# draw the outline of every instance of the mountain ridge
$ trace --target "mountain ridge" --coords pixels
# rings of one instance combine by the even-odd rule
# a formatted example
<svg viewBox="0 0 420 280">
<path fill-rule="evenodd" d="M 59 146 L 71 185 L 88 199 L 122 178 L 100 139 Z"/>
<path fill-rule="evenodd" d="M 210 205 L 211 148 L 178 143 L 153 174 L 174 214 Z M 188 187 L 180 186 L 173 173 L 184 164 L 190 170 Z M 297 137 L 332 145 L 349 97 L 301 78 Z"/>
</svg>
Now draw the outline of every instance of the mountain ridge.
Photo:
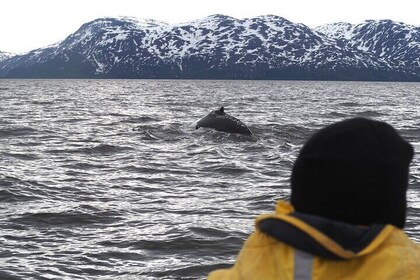
<svg viewBox="0 0 420 280">
<path fill-rule="evenodd" d="M 8 52 L 4 52 L 0 51 L 0 62 L 7 59 L 12 57 L 13 56 L 15 55 L 13 54 Z"/>
<path fill-rule="evenodd" d="M 196 79 L 264 79 L 337 80 L 383 80 L 420 81 L 420 28 L 391 21 L 366 21 L 357 25 L 346 23 L 337 23 L 311 29 L 303 24 L 295 23 L 276 15 L 266 15 L 253 18 L 242 19 L 216 14 L 198 20 L 177 24 L 170 24 L 149 19 L 139 20 L 125 17 L 115 18 L 101 18 L 85 23 L 75 32 L 62 41 L 50 46 L 0 60 L 0 77 L 7 78 L 173 78 Z"/>
<path fill-rule="evenodd" d="M 339 44 L 357 49 L 369 53 L 373 53 L 379 57 L 387 57 L 387 61 L 392 64 L 393 67 L 409 69 L 415 74 L 419 72 L 420 66 L 420 28 L 415 26 L 389 20 L 378 20 L 380 21 L 367 20 L 360 24 L 354 25 L 343 23 L 336 24 L 334 28 L 322 27 L 314 29 L 319 32 L 323 32 L 326 35 L 337 40 Z M 369 38 L 373 38 L 372 44 L 366 44 Z"/>
</svg>

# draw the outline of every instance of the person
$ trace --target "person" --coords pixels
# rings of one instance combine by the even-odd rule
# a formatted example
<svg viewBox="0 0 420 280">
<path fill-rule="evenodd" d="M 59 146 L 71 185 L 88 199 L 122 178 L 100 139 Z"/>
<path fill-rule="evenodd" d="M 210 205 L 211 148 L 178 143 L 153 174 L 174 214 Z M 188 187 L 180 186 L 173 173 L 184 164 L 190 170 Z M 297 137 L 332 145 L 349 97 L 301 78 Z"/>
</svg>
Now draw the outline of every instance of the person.
<svg viewBox="0 0 420 280">
<path fill-rule="evenodd" d="M 411 240 L 403 230 L 406 218 L 406 194 L 408 183 L 409 166 L 414 152 L 413 147 L 401 137 L 393 127 L 384 122 L 363 118 L 352 118 L 335 123 L 320 129 L 305 143 L 293 165 L 291 180 L 291 204 L 279 200 L 274 214 L 267 214 L 257 217 L 255 224 L 255 232 L 251 234 L 243 246 L 232 268 L 213 271 L 208 276 L 208 280 L 225 279 L 380 279 L 420 279 L 420 246 Z"/>
</svg>

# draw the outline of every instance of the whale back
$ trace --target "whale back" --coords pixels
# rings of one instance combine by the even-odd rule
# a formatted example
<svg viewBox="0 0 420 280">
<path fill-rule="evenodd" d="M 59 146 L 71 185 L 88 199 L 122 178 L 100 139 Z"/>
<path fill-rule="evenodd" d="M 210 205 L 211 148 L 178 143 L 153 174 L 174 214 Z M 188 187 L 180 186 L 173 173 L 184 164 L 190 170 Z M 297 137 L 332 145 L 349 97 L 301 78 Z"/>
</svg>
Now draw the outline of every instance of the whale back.
<svg viewBox="0 0 420 280">
<path fill-rule="evenodd" d="M 197 122 L 196 129 L 203 127 L 208 128 L 212 128 L 218 131 L 248 135 L 252 135 L 252 133 L 248 127 L 241 121 L 233 116 L 229 115 L 224 112 L 224 107 L 222 107 L 218 110 L 215 110 L 211 112 L 206 116 L 201 119 Z"/>
</svg>

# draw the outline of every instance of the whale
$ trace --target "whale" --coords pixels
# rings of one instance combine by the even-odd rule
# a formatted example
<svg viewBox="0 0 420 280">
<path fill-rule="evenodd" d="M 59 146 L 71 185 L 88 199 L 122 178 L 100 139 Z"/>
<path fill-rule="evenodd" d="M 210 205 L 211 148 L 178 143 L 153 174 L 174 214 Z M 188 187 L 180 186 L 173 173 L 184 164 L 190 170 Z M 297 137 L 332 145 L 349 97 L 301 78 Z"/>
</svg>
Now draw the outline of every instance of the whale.
<svg viewBox="0 0 420 280">
<path fill-rule="evenodd" d="M 218 110 L 212 111 L 207 115 L 196 122 L 196 129 L 199 129 L 200 127 L 207 128 L 211 128 L 221 132 L 234 133 L 246 135 L 252 135 L 251 130 L 241 121 L 233 116 L 229 115 L 224 112 L 224 107 L 222 107 Z"/>
</svg>

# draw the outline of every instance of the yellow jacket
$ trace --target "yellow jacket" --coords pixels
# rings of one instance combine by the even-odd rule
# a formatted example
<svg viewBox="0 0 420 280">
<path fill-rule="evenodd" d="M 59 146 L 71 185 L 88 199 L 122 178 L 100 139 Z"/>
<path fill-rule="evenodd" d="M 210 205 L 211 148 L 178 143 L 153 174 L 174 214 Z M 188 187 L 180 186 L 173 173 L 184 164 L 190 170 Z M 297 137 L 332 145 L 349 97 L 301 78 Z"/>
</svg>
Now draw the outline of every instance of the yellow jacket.
<svg viewBox="0 0 420 280">
<path fill-rule="evenodd" d="M 411 241 L 403 231 L 391 225 L 375 225 L 368 227 L 357 226 L 329 220 L 321 217 L 294 212 L 293 207 L 285 202 L 281 201 L 277 204 L 276 213 L 259 216 L 256 220 L 256 230 L 248 239 L 241 250 L 233 267 L 229 269 L 216 270 L 209 274 L 208 280 L 227 279 L 261 279 L 265 280 L 276 279 L 366 279 L 391 279 L 395 280 L 406 279 L 420 280 L 420 246 Z"/>
</svg>

